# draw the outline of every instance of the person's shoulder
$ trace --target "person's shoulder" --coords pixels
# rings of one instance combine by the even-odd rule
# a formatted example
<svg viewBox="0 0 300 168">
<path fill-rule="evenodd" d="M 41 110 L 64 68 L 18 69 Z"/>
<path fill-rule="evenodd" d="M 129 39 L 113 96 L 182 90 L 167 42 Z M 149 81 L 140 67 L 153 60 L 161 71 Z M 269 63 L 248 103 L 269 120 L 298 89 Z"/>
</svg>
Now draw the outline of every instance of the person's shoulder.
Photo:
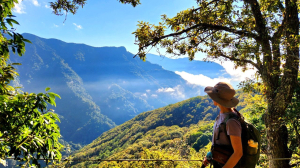
<svg viewBox="0 0 300 168">
<path fill-rule="evenodd" d="M 231 118 L 227 120 L 226 125 L 231 126 L 237 127 L 235 126 L 240 127 L 241 127 L 241 124 L 239 120 L 237 119 L 239 118 Z"/>
</svg>

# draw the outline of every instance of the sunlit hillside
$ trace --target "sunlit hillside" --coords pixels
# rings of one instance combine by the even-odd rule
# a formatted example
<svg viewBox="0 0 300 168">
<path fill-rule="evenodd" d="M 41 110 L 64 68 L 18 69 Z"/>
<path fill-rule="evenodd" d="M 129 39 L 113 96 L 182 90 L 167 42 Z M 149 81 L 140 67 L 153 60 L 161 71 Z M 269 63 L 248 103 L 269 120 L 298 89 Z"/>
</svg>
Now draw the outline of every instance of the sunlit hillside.
<svg viewBox="0 0 300 168">
<path fill-rule="evenodd" d="M 74 154 L 72 159 L 76 160 L 81 159 L 193 159 L 202 157 L 208 149 L 204 147 L 210 143 L 212 136 L 212 130 L 214 119 L 218 114 L 218 110 L 213 104 L 211 99 L 206 96 L 199 96 L 184 101 L 169 105 L 165 107 L 142 113 L 131 120 L 104 133 L 90 144 Z M 112 162 L 104 162 L 100 163 L 90 162 L 74 162 L 71 164 L 75 167 L 109 167 L 118 163 Z M 128 163 L 123 162 L 117 164 L 130 167 L 140 166 L 143 164 L 136 162 Z M 246 95 L 238 92 L 237 96 L 243 101 Z M 199 166 L 200 162 L 188 162 L 194 166 Z M 244 103 L 241 103 L 242 106 L 237 107 L 240 109 L 244 107 Z M 188 163 L 175 163 L 178 164 L 186 164 Z M 168 163 L 161 163 L 163 165 Z"/>
</svg>

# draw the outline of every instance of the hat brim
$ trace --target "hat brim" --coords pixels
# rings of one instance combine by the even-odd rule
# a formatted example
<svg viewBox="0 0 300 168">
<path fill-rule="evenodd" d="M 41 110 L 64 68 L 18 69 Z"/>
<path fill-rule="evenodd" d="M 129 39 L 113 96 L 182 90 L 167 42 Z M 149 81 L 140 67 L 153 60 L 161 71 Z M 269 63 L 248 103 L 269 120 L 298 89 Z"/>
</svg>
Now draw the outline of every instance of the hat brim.
<svg viewBox="0 0 300 168">
<path fill-rule="evenodd" d="M 234 97 L 230 100 L 225 100 L 221 98 L 220 99 L 214 89 L 214 87 L 209 86 L 207 87 L 206 87 L 204 91 L 208 94 L 211 99 L 215 101 L 219 104 L 225 107 L 230 108 L 235 107 L 239 102 L 239 100 L 238 99 Z"/>
</svg>

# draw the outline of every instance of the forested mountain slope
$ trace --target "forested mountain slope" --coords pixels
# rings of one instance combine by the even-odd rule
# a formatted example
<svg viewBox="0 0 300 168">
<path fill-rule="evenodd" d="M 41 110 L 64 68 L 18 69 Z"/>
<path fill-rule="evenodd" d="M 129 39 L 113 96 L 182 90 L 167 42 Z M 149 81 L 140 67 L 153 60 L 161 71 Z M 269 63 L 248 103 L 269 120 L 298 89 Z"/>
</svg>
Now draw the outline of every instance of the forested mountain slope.
<svg viewBox="0 0 300 168">
<path fill-rule="evenodd" d="M 185 136 L 191 126 L 197 124 L 200 120 L 209 121 L 217 116 L 217 108 L 213 106 L 212 101 L 207 96 L 203 97 L 199 96 L 177 103 L 169 105 L 165 107 L 142 113 L 129 121 L 104 133 L 98 138 L 75 154 L 73 160 L 87 158 L 93 159 L 116 158 L 140 158 L 140 152 L 145 148 L 149 149 L 152 147 L 164 145 L 163 149 L 168 146 L 168 141 Z M 88 166 L 86 165 L 96 164 L 92 162 L 87 162 L 83 163 L 78 163 L 77 167 Z M 193 139 L 190 144 L 194 143 L 197 139 Z"/>
</svg>

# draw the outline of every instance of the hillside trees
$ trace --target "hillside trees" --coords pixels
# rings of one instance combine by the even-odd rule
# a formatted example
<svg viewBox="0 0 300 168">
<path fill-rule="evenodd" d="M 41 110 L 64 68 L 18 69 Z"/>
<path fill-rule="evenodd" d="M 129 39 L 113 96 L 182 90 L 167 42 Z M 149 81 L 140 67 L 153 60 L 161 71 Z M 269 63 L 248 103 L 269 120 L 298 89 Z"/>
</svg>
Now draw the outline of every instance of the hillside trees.
<svg viewBox="0 0 300 168">
<path fill-rule="evenodd" d="M 10 50 L 14 53 L 17 52 L 20 57 L 25 53 L 25 42 L 30 42 L 21 35 L 15 32 L 12 25 L 18 24 L 11 12 L 15 2 L 19 1 L 13 0 L 0 1 L 0 9 L 1 13 L 0 18 L 1 25 L 0 44 L 0 121 L 0 161 L 11 157 L 22 162 L 25 162 L 23 166 L 34 165 L 39 165 L 38 159 L 60 159 L 61 157 L 60 150 L 62 146 L 58 141 L 60 137 L 59 127 L 56 123 L 59 119 L 52 109 L 47 109 L 47 104 L 54 105 L 55 107 L 55 98 L 60 96 L 54 93 L 48 92 L 51 88 L 46 88 L 46 93 L 39 93 L 39 94 L 23 92 L 18 88 L 11 87 L 11 83 L 18 74 L 13 66 L 20 64 L 16 63 L 10 63 Z"/>
</svg>

